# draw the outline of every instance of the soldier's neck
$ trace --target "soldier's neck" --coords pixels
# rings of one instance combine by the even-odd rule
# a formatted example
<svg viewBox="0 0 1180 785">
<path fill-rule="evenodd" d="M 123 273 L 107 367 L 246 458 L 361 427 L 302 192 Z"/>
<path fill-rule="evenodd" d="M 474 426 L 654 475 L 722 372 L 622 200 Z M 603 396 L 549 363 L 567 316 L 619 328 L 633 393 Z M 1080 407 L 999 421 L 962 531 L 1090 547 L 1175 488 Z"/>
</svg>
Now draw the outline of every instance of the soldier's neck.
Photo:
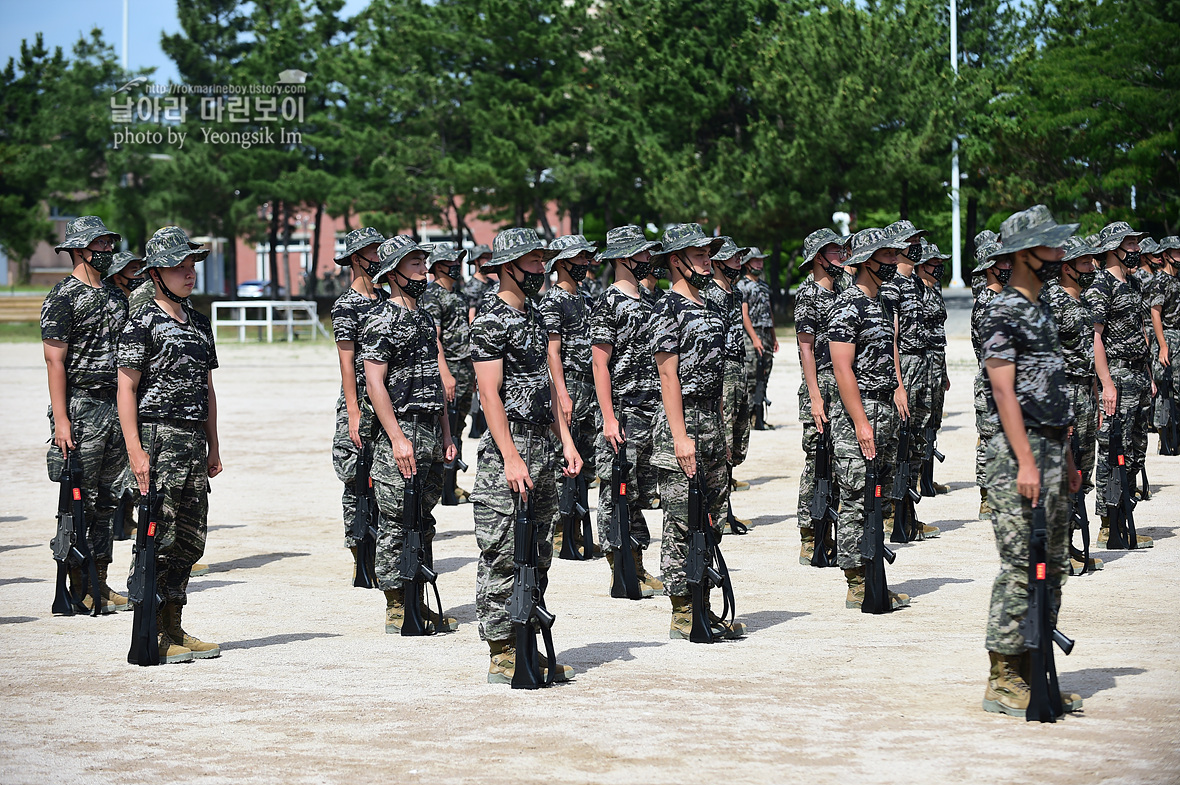
<svg viewBox="0 0 1180 785">
<path fill-rule="evenodd" d="M 577 285 L 569 275 L 560 272 L 555 286 L 559 287 L 569 294 L 575 294 L 577 287 Z"/>
<path fill-rule="evenodd" d="M 897 264 L 897 275 L 906 278 L 908 278 L 912 276 L 914 268 L 913 264 L 902 261 L 905 257 L 898 255 L 899 260 Z"/>
<path fill-rule="evenodd" d="M 354 271 L 354 277 L 350 288 L 362 295 L 370 299 L 376 298 L 375 287 L 370 277 L 366 274 Z"/>
<path fill-rule="evenodd" d="M 154 300 L 161 309 L 175 320 L 181 323 L 187 322 L 187 315 L 182 304 L 174 301 L 165 295 L 161 288 L 157 286 L 157 292 Z"/>
<path fill-rule="evenodd" d="M 702 303 L 699 290 L 691 286 L 687 279 L 679 277 L 672 284 L 670 289 L 680 295 L 698 304 Z"/>
<path fill-rule="evenodd" d="M 1127 273 L 1126 268 L 1121 263 L 1115 262 L 1106 266 L 1105 270 L 1122 283 L 1126 281 Z"/>
<path fill-rule="evenodd" d="M 829 291 L 834 291 L 834 280 L 827 270 L 818 265 L 813 265 L 812 274 L 813 281 L 819 286 Z"/>
<path fill-rule="evenodd" d="M 434 280 L 437 283 L 448 292 L 453 291 L 455 280 L 446 275 L 437 275 Z"/>
<path fill-rule="evenodd" d="M 1081 300 L 1082 289 L 1080 283 L 1077 279 L 1072 279 L 1063 272 L 1060 281 L 1060 287 L 1074 299 Z"/>
<path fill-rule="evenodd" d="M 856 286 L 865 294 L 871 298 L 876 298 L 878 295 L 880 283 L 871 273 L 867 268 L 862 268 L 856 279 Z"/>
<path fill-rule="evenodd" d="M 79 259 L 75 264 L 72 275 L 79 280 L 92 288 L 102 288 L 102 277 L 94 267 L 87 262 Z"/>
<path fill-rule="evenodd" d="M 718 274 L 713 276 L 714 283 L 720 288 L 727 293 L 732 292 L 732 287 L 727 278 L 725 278 L 724 274 Z"/>
<path fill-rule="evenodd" d="M 1022 263 L 1014 266 L 1008 288 L 1014 289 L 1030 301 L 1037 301 L 1043 285 L 1032 269 L 1025 264 Z"/>
</svg>

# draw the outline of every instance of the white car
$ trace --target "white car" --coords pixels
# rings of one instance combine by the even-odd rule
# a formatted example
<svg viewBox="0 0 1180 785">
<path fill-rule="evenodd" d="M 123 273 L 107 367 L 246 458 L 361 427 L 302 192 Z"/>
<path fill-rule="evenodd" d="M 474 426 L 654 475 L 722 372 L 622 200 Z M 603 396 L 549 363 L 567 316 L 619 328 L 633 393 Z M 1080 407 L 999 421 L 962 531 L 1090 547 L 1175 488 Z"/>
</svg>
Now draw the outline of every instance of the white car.
<svg viewBox="0 0 1180 785">
<path fill-rule="evenodd" d="M 270 282 L 265 280 L 254 280 L 240 283 L 237 288 L 236 295 L 239 299 L 263 299 L 271 297 Z M 285 288 L 280 286 L 277 295 L 280 299 L 285 296 L 286 292 Z"/>
</svg>

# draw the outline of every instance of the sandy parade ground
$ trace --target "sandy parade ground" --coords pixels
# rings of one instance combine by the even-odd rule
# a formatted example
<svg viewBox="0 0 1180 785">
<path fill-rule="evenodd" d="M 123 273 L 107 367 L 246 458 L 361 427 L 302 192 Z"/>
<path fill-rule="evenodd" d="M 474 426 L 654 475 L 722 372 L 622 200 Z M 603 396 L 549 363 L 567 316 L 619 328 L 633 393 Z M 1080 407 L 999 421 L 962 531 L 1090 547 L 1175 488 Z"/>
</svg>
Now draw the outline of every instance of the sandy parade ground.
<svg viewBox="0 0 1180 785">
<path fill-rule="evenodd" d="M 981 711 L 988 662 L 983 642 L 989 594 L 998 563 L 989 522 L 977 520 L 970 344 L 960 335 L 949 346 L 952 385 L 940 445 L 948 457 L 935 474 L 953 493 L 920 502 L 919 517 L 942 528 L 941 539 L 901 546 L 889 583 L 914 597 L 911 608 L 880 617 L 845 610 L 843 573 L 800 566 L 795 508 L 802 457 L 796 399 L 799 369 L 794 347 L 784 340 L 771 381 L 773 431 L 753 433 L 750 458 L 735 473 L 753 487 L 734 496 L 734 511 L 755 523 L 746 537 L 726 537 L 722 545 L 734 579 L 739 615 L 751 628 L 747 639 L 708 646 L 668 640 L 670 609 L 665 596 L 637 602 L 609 599 L 607 563 L 554 561 L 548 595 L 560 660 L 577 669 L 574 682 L 531 693 L 485 684 L 488 656 L 474 620 L 476 547 L 470 505 L 437 508 L 436 563 L 443 602 L 462 624 L 456 633 L 422 640 L 384 634 L 381 592 L 353 589 L 330 446 L 339 378 L 334 348 L 328 343 L 220 345 L 217 383 L 224 474 L 212 481 L 207 577 L 193 578 L 184 625 L 197 636 L 223 644 L 220 659 L 146 669 L 126 664 L 132 614 L 58 619 L 50 615 L 55 566 L 50 553 L 57 489 L 45 475 L 47 381 L 39 343 L 0 344 L 0 743 L 0 783 L 259 782 L 681 783 L 714 781 L 840 783 L 1180 783 L 1180 585 L 1179 458 L 1160 458 L 1152 435 L 1147 465 L 1156 497 L 1135 510 L 1140 533 L 1157 538 L 1152 551 L 1107 553 L 1104 572 L 1068 580 L 1059 627 L 1078 642 L 1072 657 L 1057 656 L 1062 686 L 1085 697 L 1085 712 L 1043 725 Z M 118 542 L 110 575 L 117 589 L 130 559 L 130 542 Z M 473 465 L 459 483 L 472 487 L 476 444 L 468 440 L 464 454 Z M 660 512 L 645 513 L 658 537 Z"/>
</svg>

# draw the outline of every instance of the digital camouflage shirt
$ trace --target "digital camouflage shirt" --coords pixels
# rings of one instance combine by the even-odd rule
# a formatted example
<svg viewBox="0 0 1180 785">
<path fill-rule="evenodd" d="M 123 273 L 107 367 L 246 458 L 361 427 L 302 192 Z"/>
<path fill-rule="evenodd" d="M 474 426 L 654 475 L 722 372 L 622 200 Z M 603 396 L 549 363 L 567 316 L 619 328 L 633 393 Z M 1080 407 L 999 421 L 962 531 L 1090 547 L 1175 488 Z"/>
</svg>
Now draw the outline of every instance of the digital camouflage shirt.
<svg viewBox="0 0 1180 785">
<path fill-rule="evenodd" d="M 141 377 L 138 387 L 138 413 L 141 421 L 169 419 L 203 422 L 209 418 L 209 403 L 208 375 L 218 364 L 213 333 L 209 320 L 194 309 L 183 306 L 186 322 L 178 322 L 153 301 L 140 308 L 127 322 L 118 343 L 118 367 L 140 371 Z"/>
<path fill-rule="evenodd" d="M 548 335 L 541 315 L 535 303 L 526 300 L 524 311 L 516 310 L 497 295 L 487 297 L 471 328 L 471 358 L 475 362 L 503 360 L 503 378 L 499 392 L 509 420 L 537 425 L 549 425 L 552 421 L 550 380 L 547 362 Z"/>
<path fill-rule="evenodd" d="M 360 341 L 366 323 L 370 316 L 388 300 L 388 294 L 379 287 L 375 287 L 377 298 L 371 299 L 351 288 L 344 291 L 336 300 L 331 311 L 334 342 L 353 341 L 356 382 L 358 400 L 366 398 L 364 367 L 360 352 Z"/>
<path fill-rule="evenodd" d="M 774 323 L 771 309 L 770 292 L 769 284 L 759 278 L 753 279 L 744 275 L 738 281 L 737 286 L 741 290 L 743 301 L 747 303 L 752 326 L 756 329 L 773 329 Z"/>
<path fill-rule="evenodd" d="M 1073 414 L 1066 389 L 1065 363 L 1056 325 L 1048 304 L 1031 301 L 1009 286 L 991 302 L 981 326 L 983 361 L 993 358 L 1015 364 L 1015 395 L 1021 407 L 1026 426 L 1065 427 L 1073 422 Z M 997 427 L 1000 423 L 989 381 L 985 375 L 989 407 L 989 420 Z"/>
<path fill-rule="evenodd" d="M 444 356 L 448 363 L 470 358 L 468 308 L 468 299 L 459 291 L 457 283 L 453 291 L 449 291 L 436 281 L 431 283 L 417 301 L 418 307 L 430 315 L 440 330 Z"/>
<path fill-rule="evenodd" d="M 1107 270 L 1097 272 L 1094 283 L 1082 294 L 1092 311 L 1095 324 L 1105 325 L 1101 336 L 1108 359 L 1136 362 L 1146 361 L 1148 351 L 1144 330 L 1143 301 L 1136 284 L 1129 281 L 1120 281 Z"/>
<path fill-rule="evenodd" d="M 382 305 L 370 313 L 364 324 L 357 353 L 358 360 L 387 363 L 385 383 L 396 416 L 440 414 L 444 407 L 444 395 L 440 373 L 434 321 L 426 311 L 420 308 L 411 310 L 387 299 Z"/>
<path fill-rule="evenodd" d="M 682 396 L 686 398 L 720 399 L 724 380 L 724 363 L 726 328 L 722 314 L 707 301 L 700 304 L 672 290 L 662 298 L 653 311 L 651 332 L 653 353 L 669 353 L 678 355 L 678 373 Z"/>
<path fill-rule="evenodd" d="M 556 284 L 549 289 L 539 303 L 539 309 L 549 334 L 560 336 L 562 365 L 565 373 L 591 374 L 591 351 L 589 333 L 589 309 L 582 295 L 570 293 Z"/>
<path fill-rule="evenodd" d="M 40 323 L 42 340 L 55 340 L 67 344 L 65 367 L 68 392 L 76 390 L 108 394 L 117 388 L 116 348 L 127 318 L 127 309 L 121 297 L 117 297 L 105 286 L 94 288 L 71 275 L 58 282 L 47 295 L 42 305 Z"/>
<path fill-rule="evenodd" d="M 704 299 L 712 305 L 722 316 L 725 326 L 726 333 L 725 348 L 725 357 L 731 360 L 742 361 L 744 357 L 744 349 L 743 338 L 744 331 L 740 295 L 736 287 L 728 293 L 714 280 L 708 284 L 702 292 Z"/>
<path fill-rule="evenodd" d="M 818 285 L 810 275 L 799 287 L 796 294 L 795 309 L 796 334 L 807 334 L 814 337 L 814 354 L 817 371 L 828 370 L 832 368 L 828 332 L 828 326 L 839 294 Z"/>
<path fill-rule="evenodd" d="M 903 354 L 915 354 L 924 352 L 928 346 L 922 315 L 926 299 L 930 296 L 926 285 L 920 281 L 916 274 L 912 274 L 908 277 L 896 274 L 891 281 L 884 283 L 880 288 L 879 297 L 885 305 L 886 309 L 897 318 L 898 330 L 897 338 L 899 351 Z"/>
<path fill-rule="evenodd" d="M 614 285 L 606 288 L 597 308 L 592 312 L 590 327 L 590 341 L 592 345 L 609 344 L 613 350 L 608 365 L 611 376 L 612 402 L 616 407 L 621 403 L 631 407 L 654 409 L 660 400 L 659 380 L 652 350 L 650 327 L 652 306 L 641 298 L 631 298 Z"/>
<path fill-rule="evenodd" d="M 1156 274 L 1155 283 L 1148 303 L 1150 307 L 1160 306 L 1161 310 L 1161 319 L 1163 328 L 1167 330 L 1180 330 L 1180 279 L 1175 275 L 1169 274 L 1161 270 Z"/>
<path fill-rule="evenodd" d="M 855 345 L 853 368 L 861 392 L 895 390 L 898 385 L 894 353 L 894 337 L 893 320 L 879 298 L 868 297 L 858 286 L 852 286 L 837 296 L 828 327 L 828 343 L 847 343 Z"/>
<path fill-rule="evenodd" d="M 1088 383 L 1094 375 L 1094 320 L 1090 308 L 1084 299 L 1076 299 L 1056 281 L 1050 281 L 1043 286 L 1040 299 L 1048 305 L 1058 329 L 1059 341 L 1062 347 L 1066 376 L 1075 381 Z"/>
<path fill-rule="evenodd" d="M 947 343 L 945 328 L 947 317 L 946 305 L 939 288 L 929 287 L 923 282 L 922 285 L 926 290 L 922 303 L 920 318 L 923 328 L 923 337 L 927 349 L 945 350 Z"/>
<path fill-rule="evenodd" d="M 467 306 L 469 309 L 474 308 L 477 315 L 483 302 L 489 294 L 498 289 L 498 281 L 489 280 L 482 280 L 473 277 L 468 283 L 465 288 L 465 294 L 467 298 Z"/>
<path fill-rule="evenodd" d="M 973 304 L 971 319 L 971 338 L 977 361 L 982 364 L 982 338 L 981 329 L 988 306 L 1000 294 L 986 287 L 981 289 Z"/>
</svg>

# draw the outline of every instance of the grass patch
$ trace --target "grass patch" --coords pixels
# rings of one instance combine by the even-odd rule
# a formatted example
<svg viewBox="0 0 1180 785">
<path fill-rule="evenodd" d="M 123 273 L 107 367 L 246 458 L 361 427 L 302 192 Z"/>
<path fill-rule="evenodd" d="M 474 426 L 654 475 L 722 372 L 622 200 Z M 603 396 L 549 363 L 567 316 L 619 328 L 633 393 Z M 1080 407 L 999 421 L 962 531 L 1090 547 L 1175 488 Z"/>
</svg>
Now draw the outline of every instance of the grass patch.
<svg viewBox="0 0 1180 785">
<path fill-rule="evenodd" d="M 19 342 L 41 342 L 40 322 L 17 322 L 15 323 L 0 323 L 0 342 L 8 343 Z"/>
</svg>

